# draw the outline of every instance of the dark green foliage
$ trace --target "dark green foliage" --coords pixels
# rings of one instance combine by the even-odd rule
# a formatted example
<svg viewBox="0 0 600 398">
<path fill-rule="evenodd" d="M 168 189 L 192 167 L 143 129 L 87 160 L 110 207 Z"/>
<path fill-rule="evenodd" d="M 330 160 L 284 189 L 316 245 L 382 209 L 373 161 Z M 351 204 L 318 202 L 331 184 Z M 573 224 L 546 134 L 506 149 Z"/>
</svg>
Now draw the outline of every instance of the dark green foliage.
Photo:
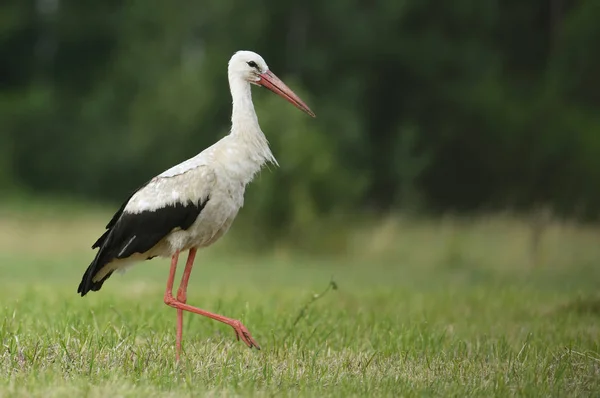
<svg viewBox="0 0 600 398">
<path fill-rule="evenodd" d="M 227 89 L 226 63 L 234 51 L 247 48 L 262 53 L 273 70 L 288 82 L 318 114 L 314 121 L 264 90 L 254 90 L 260 121 L 282 166 L 276 173 L 263 173 L 249 203 L 248 217 L 265 220 L 272 231 L 300 228 L 320 216 L 402 208 L 420 211 L 475 211 L 498 208 L 524 209 L 549 204 L 559 213 L 594 218 L 600 208 L 600 33 L 600 2 L 593 0 L 480 1 L 387 0 L 352 3 L 344 0 L 289 2 L 262 0 L 251 2 L 233 0 L 161 2 L 157 1 L 8 0 L 0 8 L 0 118 L 0 185 L 117 201 L 154 174 L 195 154 L 228 132 L 231 100 Z"/>
</svg>

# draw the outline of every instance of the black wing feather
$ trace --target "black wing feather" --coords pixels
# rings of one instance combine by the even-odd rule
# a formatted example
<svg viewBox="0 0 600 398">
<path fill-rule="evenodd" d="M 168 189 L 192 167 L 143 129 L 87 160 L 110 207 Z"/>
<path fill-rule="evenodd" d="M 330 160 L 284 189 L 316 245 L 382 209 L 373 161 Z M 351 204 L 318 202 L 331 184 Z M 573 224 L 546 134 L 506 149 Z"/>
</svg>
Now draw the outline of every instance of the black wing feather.
<svg viewBox="0 0 600 398">
<path fill-rule="evenodd" d="M 105 280 L 109 278 L 112 272 L 106 275 L 102 280 L 94 282 L 93 278 L 105 265 L 116 259 L 126 258 L 136 253 L 143 253 L 149 250 L 168 234 L 176 228 L 186 230 L 193 224 L 208 201 L 209 197 L 197 203 L 190 201 L 186 203 L 178 203 L 160 208 L 153 211 L 146 211 L 139 213 L 129 213 L 124 211 L 126 205 L 131 197 L 130 197 L 115 214 L 107 226 L 107 230 L 94 244 L 91 248 L 99 248 L 94 259 L 86 271 L 78 288 L 78 292 L 83 296 L 91 290 L 96 291 L 100 289 Z"/>
<path fill-rule="evenodd" d="M 135 193 L 136 193 L 141 189 L 149 183 L 146 183 L 131 193 L 127 199 L 123 203 L 118 210 L 113 216 L 109 222 L 106 226 L 106 230 L 100 238 L 92 245 L 92 249 L 101 247 L 111 231 L 123 213 L 126 206 Z"/>
</svg>

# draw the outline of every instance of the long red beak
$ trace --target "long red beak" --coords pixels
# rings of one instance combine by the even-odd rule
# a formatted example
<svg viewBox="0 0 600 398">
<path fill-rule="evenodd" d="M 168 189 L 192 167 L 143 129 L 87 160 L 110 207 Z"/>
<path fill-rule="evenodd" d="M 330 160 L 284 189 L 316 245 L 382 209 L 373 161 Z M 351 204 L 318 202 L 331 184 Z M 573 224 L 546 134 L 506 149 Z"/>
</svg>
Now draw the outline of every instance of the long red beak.
<svg viewBox="0 0 600 398">
<path fill-rule="evenodd" d="M 260 75 L 260 80 L 256 82 L 258 84 L 267 88 L 273 92 L 279 95 L 288 101 L 301 110 L 305 112 L 312 117 L 317 117 L 304 102 L 274 74 L 270 71 L 268 71 Z"/>
</svg>

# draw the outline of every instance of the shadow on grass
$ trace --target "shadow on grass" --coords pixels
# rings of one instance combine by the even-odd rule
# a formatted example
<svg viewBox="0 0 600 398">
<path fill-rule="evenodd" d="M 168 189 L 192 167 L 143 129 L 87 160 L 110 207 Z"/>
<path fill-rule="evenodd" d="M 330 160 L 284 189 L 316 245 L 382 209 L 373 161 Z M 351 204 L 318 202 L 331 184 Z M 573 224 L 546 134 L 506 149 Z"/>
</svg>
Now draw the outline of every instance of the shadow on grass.
<svg viewBox="0 0 600 398">
<path fill-rule="evenodd" d="M 558 313 L 573 313 L 581 315 L 590 315 L 600 317 L 600 297 L 596 296 L 597 297 L 579 297 L 559 307 L 557 310 Z"/>
</svg>

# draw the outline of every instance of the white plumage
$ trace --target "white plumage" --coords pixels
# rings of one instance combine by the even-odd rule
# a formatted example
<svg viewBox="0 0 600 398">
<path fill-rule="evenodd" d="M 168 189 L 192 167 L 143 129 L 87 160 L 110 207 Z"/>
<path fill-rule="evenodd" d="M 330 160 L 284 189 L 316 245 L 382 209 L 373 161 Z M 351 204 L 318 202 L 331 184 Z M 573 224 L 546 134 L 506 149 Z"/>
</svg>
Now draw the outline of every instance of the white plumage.
<svg viewBox="0 0 600 398">
<path fill-rule="evenodd" d="M 267 87 L 313 117 L 314 113 L 282 82 L 269 69 L 262 57 L 251 51 L 238 51 L 229 61 L 228 76 L 233 101 L 231 133 L 195 156 L 161 173 L 135 192 L 115 215 L 107 226 L 107 230 L 93 246 L 99 248 L 95 258 L 84 275 L 78 290 L 83 297 L 89 290 L 97 291 L 113 272 L 139 261 L 159 256 L 172 258 L 171 275 L 168 282 L 171 286 L 179 252 L 190 250 L 190 255 L 186 269 L 188 279 L 196 249 L 208 246 L 216 241 L 228 230 L 244 203 L 245 187 L 267 162 L 278 164 L 260 127 L 251 98 L 251 84 Z M 165 295 L 165 303 L 178 308 L 178 358 L 180 342 L 181 309 L 199 313 L 229 324 L 236 330 L 236 334 L 250 346 L 258 346 L 239 322 L 185 305 L 185 297 L 178 301 Z M 187 288 L 187 279 L 182 280 L 183 297 Z"/>
</svg>

